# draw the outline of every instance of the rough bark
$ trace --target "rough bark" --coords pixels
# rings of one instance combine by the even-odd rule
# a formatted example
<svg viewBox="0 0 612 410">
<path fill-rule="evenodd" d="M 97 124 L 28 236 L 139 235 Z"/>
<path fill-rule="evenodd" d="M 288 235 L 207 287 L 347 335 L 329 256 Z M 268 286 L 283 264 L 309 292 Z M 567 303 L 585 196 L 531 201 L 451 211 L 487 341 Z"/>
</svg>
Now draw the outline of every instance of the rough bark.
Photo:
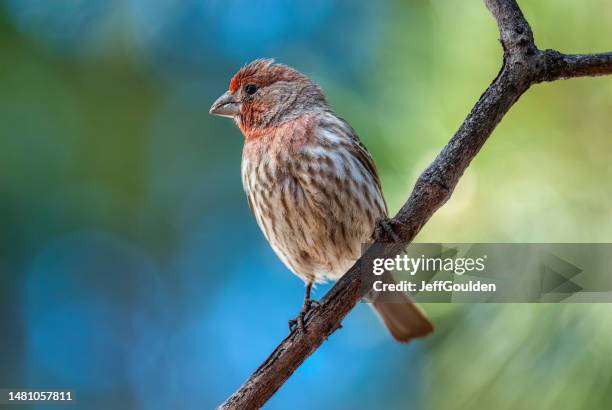
<svg viewBox="0 0 612 410">
<path fill-rule="evenodd" d="M 407 243 L 411 242 L 428 220 L 450 197 L 460 178 L 503 117 L 524 92 L 533 84 L 575 77 L 612 74 L 612 53 L 576 55 L 566 55 L 554 50 L 539 50 L 535 44 L 532 31 L 515 0 L 483 0 L 497 22 L 504 51 L 503 65 L 498 75 L 480 98 L 455 134 L 433 162 L 419 177 L 409 198 L 394 218 L 397 235 Z M 233 395 L 220 405 L 219 409 L 256 409 L 261 407 L 308 357 L 340 326 L 342 320 L 360 299 L 361 293 L 360 263 L 362 259 L 374 257 L 372 247 L 336 284 L 307 316 L 305 333 L 298 330 L 289 334 L 263 363 Z"/>
</svg>

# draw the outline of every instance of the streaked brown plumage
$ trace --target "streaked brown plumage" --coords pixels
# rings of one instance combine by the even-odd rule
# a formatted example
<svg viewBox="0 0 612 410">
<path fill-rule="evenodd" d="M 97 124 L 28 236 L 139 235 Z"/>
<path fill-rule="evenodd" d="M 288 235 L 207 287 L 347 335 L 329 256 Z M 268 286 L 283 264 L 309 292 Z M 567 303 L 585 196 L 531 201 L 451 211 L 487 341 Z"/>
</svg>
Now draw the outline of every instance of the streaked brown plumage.
<svg viewBox="0 0 612 410">
<path fill-rule="evenodd" d="M 335 280 L 344 274 L 360 256 L 361 244 L 369 240 L 378 220 L 386 217 L 387 212 L 375 166 L 370 155 L 349 124 L 334 113 L 318 86 L 296 70 L 269 60 L 256 60 L 239 70 L 230 82 L 229 91 L 217 100 L 211 109 L 211 113 L 234 118 L 245 137 L 242 162 L 242 178 L 249 205 L 262 231 L 276 253 L 289 269 L 305 281 L 307 290 L 304 309 L 308 309 L 310 304 L 310 289 L 313 283 Z M 405 304 L 373 304 L 394 337 L 403 342 L 430 333 L 432 326 L 416 306 L 407 299 Z"/>
</svg>

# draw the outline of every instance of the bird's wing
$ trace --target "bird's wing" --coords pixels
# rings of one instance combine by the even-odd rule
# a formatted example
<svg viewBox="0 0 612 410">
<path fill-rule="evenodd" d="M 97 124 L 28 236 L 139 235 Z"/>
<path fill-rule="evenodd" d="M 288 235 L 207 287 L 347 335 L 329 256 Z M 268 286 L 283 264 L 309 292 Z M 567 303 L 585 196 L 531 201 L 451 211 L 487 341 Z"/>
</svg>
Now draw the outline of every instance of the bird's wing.
<svg viewBox="0 0 612 410">
<path fill-rule="evenodd" d="M 348 122 L 332 113 L 330 113 L 334 118 L 330 121 L 325 120 L 320 125 L 320 126 L 334 129 L 339 134 L 346 136 L 346 140 L 351 144 L 347 147 L 352 155 L 358 160 L 365 170 L 373 177 L 380 195 L 384 202 L 385 209 L 385 213 L 388 213 L 387 205 L 383 195 L 380 179 L 374 162 L 369 152 L 354 130 Z"/>
</svg>

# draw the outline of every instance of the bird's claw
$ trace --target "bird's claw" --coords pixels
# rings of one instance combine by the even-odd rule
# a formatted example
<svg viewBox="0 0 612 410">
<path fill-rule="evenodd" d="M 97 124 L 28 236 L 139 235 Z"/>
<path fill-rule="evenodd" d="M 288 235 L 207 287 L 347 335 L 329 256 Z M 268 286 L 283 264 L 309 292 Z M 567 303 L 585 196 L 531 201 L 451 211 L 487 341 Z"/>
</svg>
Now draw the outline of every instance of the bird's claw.
<svg viewBox="0 0 612 410">
<path fill-rule="evenodd" d="M 405 228 L 403 224 L 393 219 L 387 218 L 381 218 L 377 220 L 375 229 L 374 234 L 374 240 L 377 242 L 389 242 L 390 238 L 394 243 L 399 243 L 403 242 L 400 236 L 397 232 Z"/>
<path fill-rule="evenodd" d="M 288 321 L 289 328 L 290 332 L 294 332 L 296 329 L 304 333 L 306 333 L 305 319 L 308 313 L 313 309 L 319 306 L 321 304 L 317 301 L 312 299 L 308 299 L 304 301 L 304 304 L 301 310 L 298 314 L 296 318 Z"/>
</svg>

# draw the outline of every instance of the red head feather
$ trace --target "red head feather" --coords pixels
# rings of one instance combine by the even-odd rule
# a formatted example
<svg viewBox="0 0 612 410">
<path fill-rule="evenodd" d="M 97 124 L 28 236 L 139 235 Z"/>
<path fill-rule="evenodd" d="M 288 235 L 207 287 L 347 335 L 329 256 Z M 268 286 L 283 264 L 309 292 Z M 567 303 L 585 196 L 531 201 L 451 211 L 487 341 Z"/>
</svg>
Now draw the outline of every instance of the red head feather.
<svg viewBox="0 0 612 410">
<path fill-rule="evenodd" d="M 248 83 L 254 83 L 260 87 L 272 84 L 277 81 L 290 81 L 305 78 L 302 74 L 287 66 L 280 64 L 275 64 L 273 59 L 257 59 L 240 69 L 232 78 L 229 85 L 229 92 L 233 94 L 237 90 L 242 86 Z"/>
<path fill-rule="evenodd" d="M 239 93 L 238 98 L 240 102 L 240 115 L 235 116 L 240 128 L 247 139 L 252 139 L 265 132 L 282 124 L 284 116 L 288 118 L 294 118 L 301 115 L 300 110 L 305 112 L 310 108 L 317 106 L 326 107 L 326 101 L 319 87 L 298 71 L 285 65 L 276 63 L 271 59 L 258 59 L 242 67 L 232 78 L 229 85 L 229 94 Z M 240 90 L 250 84 L 256 85 L 256 93 L 240 93 Z"/>
<path fill-rule="evenodd" d="M 229 85 L 229 92 L 233 94 L 241 85 L 247 81 L 254 81 L 257 77 L 261 77 L 274 62 L 274 60 L 270 59 L 257 59 L 240 69 L 232 78 Z"/>
</svg>

